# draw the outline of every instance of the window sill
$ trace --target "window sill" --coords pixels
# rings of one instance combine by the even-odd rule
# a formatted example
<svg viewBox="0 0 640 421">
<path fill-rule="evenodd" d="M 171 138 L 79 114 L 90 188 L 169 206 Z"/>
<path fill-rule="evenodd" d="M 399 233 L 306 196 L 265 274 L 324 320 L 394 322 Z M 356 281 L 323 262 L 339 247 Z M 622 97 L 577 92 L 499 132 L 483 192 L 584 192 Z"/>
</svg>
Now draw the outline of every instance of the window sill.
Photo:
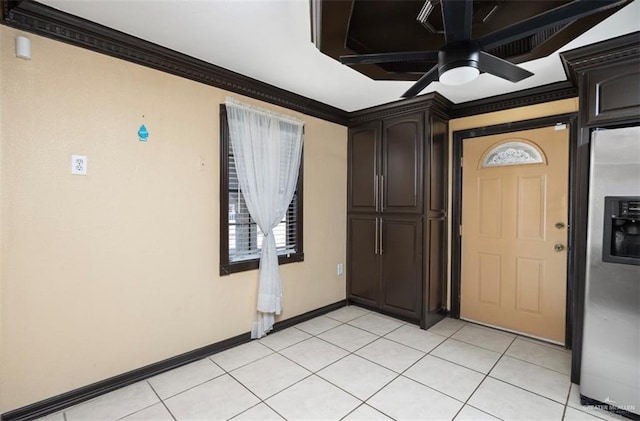
<svg viewBox="0 0 640 421">
<path fill-rule="evenodd" d="M 236 262 L 220 264 L 220 276 L 231 275 L 229 274 L 235 273 L 259 269 L 259 259 L 253 259 Z M 304 261 L 304 253 L 296 253 L 294 254 L 278 256 L 279 265 Z"/>
</svg>

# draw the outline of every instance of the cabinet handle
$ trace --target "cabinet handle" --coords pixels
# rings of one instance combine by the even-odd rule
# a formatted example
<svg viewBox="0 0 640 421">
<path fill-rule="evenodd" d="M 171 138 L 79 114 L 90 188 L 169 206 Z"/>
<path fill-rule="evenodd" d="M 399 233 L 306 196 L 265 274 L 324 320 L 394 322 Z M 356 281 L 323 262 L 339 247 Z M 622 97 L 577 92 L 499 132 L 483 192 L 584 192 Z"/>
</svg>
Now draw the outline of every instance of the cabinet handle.
<svg viewBox="0 0 640 421">
<path fill-rule="evenodd" d="M 381 187 L 380 185 L 381 198 L 380 203 L 381 201 L 380 210 L 383 211 L 384 211 L 384 175 L 381 175 Z"/>
<path fill-rule="evenodd" d="M 374 179 L 374 192 L 375 190 L 374 196 L 375 210 L 377 213 L 378 209 L 378 205 L 379 201 L 378 202 L 379 185 L 378 180 L 379 176 L 377 174 Z M 377 217 L 376 219 L 376 226 L 377 224 Z"/>
<path fill-rule="evenodd" d="M 379 249 L 380 255 L 383 255 L 383 220 L 384 219 L 380 218 L 380 236 L 379 234 L 380 242 Z"/>
<path fill-rule="evenodd" d="M 378 252 L 378 219 L 376 216 L 375 223 L 375 242 L 374 240 L 375 246 L 375 253 L 377 256 Z M 377 207 L 376 208 L 377 210 Z"/>
</svg>

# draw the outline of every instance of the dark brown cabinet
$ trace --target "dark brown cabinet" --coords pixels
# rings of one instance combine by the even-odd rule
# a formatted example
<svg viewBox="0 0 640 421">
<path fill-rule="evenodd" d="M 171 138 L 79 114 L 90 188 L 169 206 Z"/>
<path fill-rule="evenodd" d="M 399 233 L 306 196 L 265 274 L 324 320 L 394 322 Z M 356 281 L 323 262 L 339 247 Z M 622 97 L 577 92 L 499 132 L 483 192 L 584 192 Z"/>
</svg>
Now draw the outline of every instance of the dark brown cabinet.
<svg viewBox="0 0 640 421">
<path fill-rule="evenodd" d="M 384 112 L 384 116 L 364 115 L 362 123 L 350 125 L 348 151 L 348 179 L 347 296 L 350 301 L 427 326 L 434 323 L 441 318 L 446 290 L 446 216 L 447 124 L 445 118 L 435 115 L 428 109 L 417 109 L 410 113 Z"/>
<path fill-rule="evenodd" d="M 423 112 L 384 120 L 382 124 L 383 131 L 382 144 L 380 182 L 380 211 L 390 213 L 418 213 L 422 212 L 423 192 L 422 184 L 423 176 L 422 172 L 423 150 Z"/>
<path fill-rule="evenodd" d="M 422 181 L 423 139 L 423 113 L 416 113 L 405 116 L 367 123 L 351 130 L 348 154 L 349 158 L 349 191 L 348 212 L 357 212 L 421 213 L 422 209 L 423 195 Z"/>
<path fill-rule="evenodd" d="M 379 308 L 391 314 L 399 315 L 406 318 L 418 320 L 421 304 L 422 218 L 402 216 L 381 217 L 377 215 L 363 214 L 355 214 L 348 217 L 348 295 L 352 301 L 371 307 Z"/>
<path fill-rule="evenodd" d="M 347 275 L 348 279 L 347 294 L 353 301 L 367 306 L 376 307 L 378 302 L 379 292 L 379 260 L 378 256 L 379 238 L 379 219 L 376 215 L 362 214 L 356 214 L 348 216 L 347 227 L 347 239 L 348 243 L 347 252 Z"/>
<path fill-rule="evenodd" d="M 382 285 L 381 310 L 408 318 L 419 319 L 421 306 L 422 276 L 422 218 L 418 216 L 408 217 L 397 216 L 380 218 L 380 244 L 379 253 L 381 266 L 380 271 L 383 280 Z"/>
<path fill-rule="evenodd" d="M 358 127 L 350 131 L 350 137 L 348 147 L 348 158 L 349 162 L 348 171 L 348 212 L 376 212 L 378 208 L 381 137 L 381 122 L 372 122 Z"/>
<path fill-rule="evenodd" d="M 585 74 L 588 92 L 588 118 L 586 122 L 589 125 L 594 125 L 619 121 L 620 122 L 637 119 L 640 114 L 640 80 L 638 76 L 640 72 L 640 58 L 605 68 L 594 70 Z"/>
</svg>

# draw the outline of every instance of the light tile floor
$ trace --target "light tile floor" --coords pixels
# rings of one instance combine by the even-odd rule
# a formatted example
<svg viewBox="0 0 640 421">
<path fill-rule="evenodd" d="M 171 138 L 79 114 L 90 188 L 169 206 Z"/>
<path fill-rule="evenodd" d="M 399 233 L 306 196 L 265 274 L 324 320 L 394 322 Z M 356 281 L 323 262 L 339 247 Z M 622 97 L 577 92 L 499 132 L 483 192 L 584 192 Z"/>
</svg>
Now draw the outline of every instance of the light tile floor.
<svg viewBox="0 0 640 421">
<path fill-rule="evenodd" d="M 445 319 L 427 331 L 410 324 L 356 307 L 350 306 L 273 334 L 102 396 L 41 419 L 46 421 L 139 420 L 159 421 L 268 420 L 542 420 L 623 420 L 608 412 L 581 406 L 578 387 L 570 383 L 570 352 L 560 347 L 454 319 Z"/>
</svg>

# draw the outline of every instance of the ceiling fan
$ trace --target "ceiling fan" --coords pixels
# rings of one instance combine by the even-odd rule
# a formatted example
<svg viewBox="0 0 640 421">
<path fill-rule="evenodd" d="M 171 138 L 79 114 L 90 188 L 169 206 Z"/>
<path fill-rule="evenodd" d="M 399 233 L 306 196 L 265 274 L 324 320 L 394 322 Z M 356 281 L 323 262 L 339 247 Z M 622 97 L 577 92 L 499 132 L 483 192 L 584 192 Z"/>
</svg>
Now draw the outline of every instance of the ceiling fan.
<svg viewBox="0 0 640 421">
<path fill-rule="evenodd" d="M 440 3 L 444 30 L 445 45 L 438 51 L 414 51 L 340 56 L 341 64 L 372 64 L 424 60 L 438 61 L 436 65 L 429 70 L 408 90 L 401 97 L 410 98 L 418 94 L 432 82 L 438 80 L 443 84 L 458 85 L 474 80 L 482 71 L 513 82 L 518 82 L 534 75 L 525 69 L 486 52 L 495 48 L 537 33 L 548 28 L 568 23 L 584 17 L 622 4 L 626 0 L 576 0 L 475 39 L 472 36 L 473 0 L 427 0 L 416 20 L 423 24 L 437 3 Z"/>
</svg>

